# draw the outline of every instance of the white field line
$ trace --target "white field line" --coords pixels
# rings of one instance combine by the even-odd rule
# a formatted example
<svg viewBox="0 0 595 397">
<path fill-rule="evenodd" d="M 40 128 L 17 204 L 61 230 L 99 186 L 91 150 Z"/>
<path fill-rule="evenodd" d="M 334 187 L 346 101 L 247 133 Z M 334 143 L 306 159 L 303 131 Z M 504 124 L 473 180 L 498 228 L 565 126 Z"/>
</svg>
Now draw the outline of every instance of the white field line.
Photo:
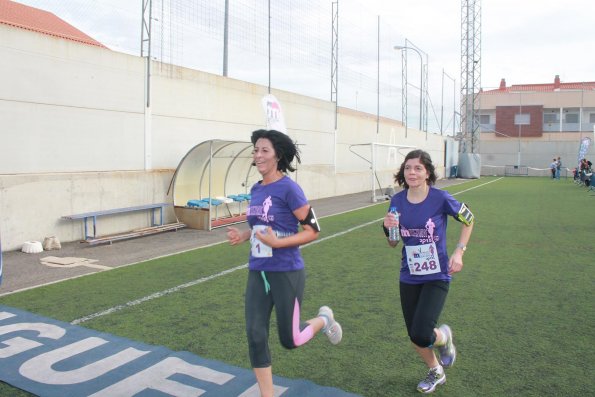
<svg viewBox="0 0 595 397">
<path fill-rule="evenodd" d="M 72 321 L 70 324 L 77 325 L 95 318 L 114 313 L 121 310 L 176 292 L 186 288 L 194 286 L 220 277 L 248 267 L 247 263 L 221 272 L 192 281 L 158 292 L 149 295 L 120 305 L 114 306 L 106 310 L 88 315 Z M 302 248 L 325 241 L 332 238 L 335 238 L 371 224 L 378 222 L 381 219 L 368 222 L 340 232 L 311 242 L 302 246 Z"/>
<path fill-rule="evenodd" d="M 221 272 L 192 281 L 158 292 L 149 295 L 123 304 L 112 307 L 103 311 L 91 314 L 72 321 L 71 324 L 75 325 L 106 315 L 158 298 L 174 293 L 183 289 L 197 285 L 220 277 L 248 267 L 248 263 L 228 269 Z M 380 218 L 342 231 L 311 242 L 304 245 L 299 248 L 304 248 L 330 239 L 335 238 L 380 221 L 384 218 Z M 453 196 L 466 192 L 502 179 L 504 177 L 478 185 L 460 192 L 454 193 Z"/>
<path fill-rule="evenodd" d="M 65 278 L 36 285 L 2 293 L 0 293 L 0 297 L 17 293 L 41 287 L 59 283 L 70 280 L 94 275 L 95 273 L 88 273 L 90 274 L 79 275 Z M 217 245 L 222 244 L 227 242 L 227 240 L 221 240 L 223 241 L 216 242 L 198 247 L 195 247 L 177 251 L 150 258 L 151 260 L 158 259 L 192 251 Z M 383 203 L 373 203 L 371 204 L 362 206 L 357 208 L 351 209 L 336 213 L 322 216 L 319 217 L 320 219 L 332 216 L 339 215 L 366 208 L 382 204 Z M 107 271 L 134 265 L 140 263 L 144 262 L 150 259 L 144 259 L 142 260 L 114 267 L 109 267 L 100 270 Z M 462 181 L 448 186 L 455 186 L 460 184 L 467 183 L 467 181 Z"/>
<path fill-rule="evenodd" d="M 453 196 L 467 192 L 486 185 L 500 180 L 505 178 L 503 177 L 501 177 L 494 180 L 487 182 L 459 192 L 452 194 Z"/>
</svg>

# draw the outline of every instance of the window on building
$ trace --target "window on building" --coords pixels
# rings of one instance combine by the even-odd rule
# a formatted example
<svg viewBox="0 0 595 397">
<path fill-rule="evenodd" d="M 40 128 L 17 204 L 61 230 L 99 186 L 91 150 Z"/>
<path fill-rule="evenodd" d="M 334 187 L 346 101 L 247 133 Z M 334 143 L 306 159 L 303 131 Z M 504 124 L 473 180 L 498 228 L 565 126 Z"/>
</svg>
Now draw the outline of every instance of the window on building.
<svg viewBox="0 0 595 397">
<path fill-rule="evenodd" d="M 578 123 L 579 121 L 579 114 L 577 113 L 566 113 L 565 116 L 565 123 Z"/>
<path fill-rule="evenodd" d="M 545 124 L 549 124 L 558 123 L 559 121 L 559 113 L 544 113 L 543 116 L 543 121 Z"/>
<path fill-rule="evenodd" d="M 490 115 L 480 115 L 480 121 L 479 119 L 480 124 L 486 125 L 490 124 Z"/>
<path fill-rule="evenodd" d="M 589 123 L 595 123 L 595 113 L 590 113 L 589 116 Z"/>
<path fill-rule="evenodd" d="M 516 125 L 530 125 L 530 114 L 515 114 L 514 123 Z"/>
</svg>

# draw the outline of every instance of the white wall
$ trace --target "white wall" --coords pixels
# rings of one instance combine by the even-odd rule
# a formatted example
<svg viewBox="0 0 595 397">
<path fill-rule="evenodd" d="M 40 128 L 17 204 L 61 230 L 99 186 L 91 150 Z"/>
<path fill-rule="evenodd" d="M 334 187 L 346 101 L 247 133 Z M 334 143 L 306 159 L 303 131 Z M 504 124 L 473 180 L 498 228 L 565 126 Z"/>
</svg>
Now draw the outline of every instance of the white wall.
<svg viewBox="0 0 595 397">
<path fill-rule="evenodd" d="M 22 173 L 68 172 L 143 169 L 143 64 L 141 59 L 24 30 L 0 24 L 0 119 L 2 123 L 2 143 L 0 147 L 0 174 Z"/>
<path fill-rule="evenodd" d="M 55 235 L 63 242 L 79 240 L 82 236 L 82 223 L 62 220 L 63 215 L 165 201 L 172 202 L 167 190 L 174 171 L 182 157 L 196 144 L 211 139 L 248 141 L 252 130 L 265 127 L 265 118 L 260 99 L 269 92 L 266 87 L 192 70 L 152 63 L 151 108 L 145 112 L 145 65 L 143 59 L 15 28 L 0 26 L 0 181 L 0 233 L 4 250 L 19 249 L 23 242 Z M 406 137 L 402 123 L 381 118 L 378 132 L 375 116 L 344 109 L 339 111 L 337 132 L 334 128 L 334 103 L 276 90 L 272 90 L 282 106 L 289 134 L 300 144 L 303 159 L 296 177 L 310 199 L 371 190 L 371 167 L 348 150 L 350 145 L 379 142 L 419 147 L 428 150 L 443 177 L 444 137 L 408 129 Z M 149 225 L 148 213 L 109 217 L 99 221 L 100 234 L 124 231 Z M 380 162 L 378 177 L 383 188 L 392 184 L 393 175 L 407 150 L 400 151 L 400 159 Z M 166 222 L 174 221 L 173 211 L 167 211 Z"/>
</svg>

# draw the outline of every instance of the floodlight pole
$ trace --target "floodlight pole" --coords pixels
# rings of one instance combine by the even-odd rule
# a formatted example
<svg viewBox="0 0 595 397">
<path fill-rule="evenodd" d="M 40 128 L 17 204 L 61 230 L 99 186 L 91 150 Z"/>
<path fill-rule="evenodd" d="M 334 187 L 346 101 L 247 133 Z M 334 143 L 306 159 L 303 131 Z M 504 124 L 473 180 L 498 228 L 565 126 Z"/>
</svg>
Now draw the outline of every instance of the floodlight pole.
<svg viewBox="0 0 595 397">
<path fill-rule="evenodd" d="M 519 92 L 519 108 L 518 129 L 518 149 L 517 164 L 519 168 L 521 165 L 521 138 L 522 118 L 522 95 L 520 91 Z"/>
<path fill-rule="evenodd" d="M 141 57 L 145 57 L 146 52 L 146 108 L 150 107 L 150 94 L 151 60 L 151 36 L 152 28 L 151 30 L 152 14 L 152 0 L 143 0 L 142 9 L 141 36 Z"/>
<path fill-rule="evenodd" d="M 409 49 L 415 51 L 419 55 L 420 59 L 420 88 L 419 86 L 420 92 L 420 110 L 419 131 L 423 131 L 422 127 L 423 113 L 423 58 L 421 52 L 414 47 L 404 46 L 395 45 L 393 48 L 398 51 L 403 50 L 407 50 Z"/>
<path fill-rule="evenodd" d="M 271 91 L 271 2 L 272 1 L 268 0 L 268 92 L 270 95 Z"/>
<path fill-rule="evenodd" d="M 228 35 L 229 29 L 229 0 L 225 0 L 225 4 L 224 27 L 224 38 L 223 61 L 223 76 L 226 77 L 228 76 L 228 49 L 229 33 Z"/>
</svg>

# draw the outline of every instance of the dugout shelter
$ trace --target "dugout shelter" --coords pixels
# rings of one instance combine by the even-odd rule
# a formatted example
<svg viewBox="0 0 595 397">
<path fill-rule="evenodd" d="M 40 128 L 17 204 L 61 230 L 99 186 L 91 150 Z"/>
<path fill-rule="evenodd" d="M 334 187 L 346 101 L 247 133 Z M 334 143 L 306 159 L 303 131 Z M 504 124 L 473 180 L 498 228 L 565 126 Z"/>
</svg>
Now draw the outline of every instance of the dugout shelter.
<svg viewBox="0 0 595 397">
<path fill-rule="evenodd" d="M 252 165 L 252 143 L 244 141 L 214 140 L 209 140 L 200 143 L 193 147 L 181 160 L 173 176 L 170 188 L 172 191 L 174 210 L 179 221 L 185 223 L 188 227 L 196 229 L 207 230 L 245 221 L 247 204 L 250 198 L 249 192 L 250 188 L 259 178 L 259 174 Z"/>
</svg>

